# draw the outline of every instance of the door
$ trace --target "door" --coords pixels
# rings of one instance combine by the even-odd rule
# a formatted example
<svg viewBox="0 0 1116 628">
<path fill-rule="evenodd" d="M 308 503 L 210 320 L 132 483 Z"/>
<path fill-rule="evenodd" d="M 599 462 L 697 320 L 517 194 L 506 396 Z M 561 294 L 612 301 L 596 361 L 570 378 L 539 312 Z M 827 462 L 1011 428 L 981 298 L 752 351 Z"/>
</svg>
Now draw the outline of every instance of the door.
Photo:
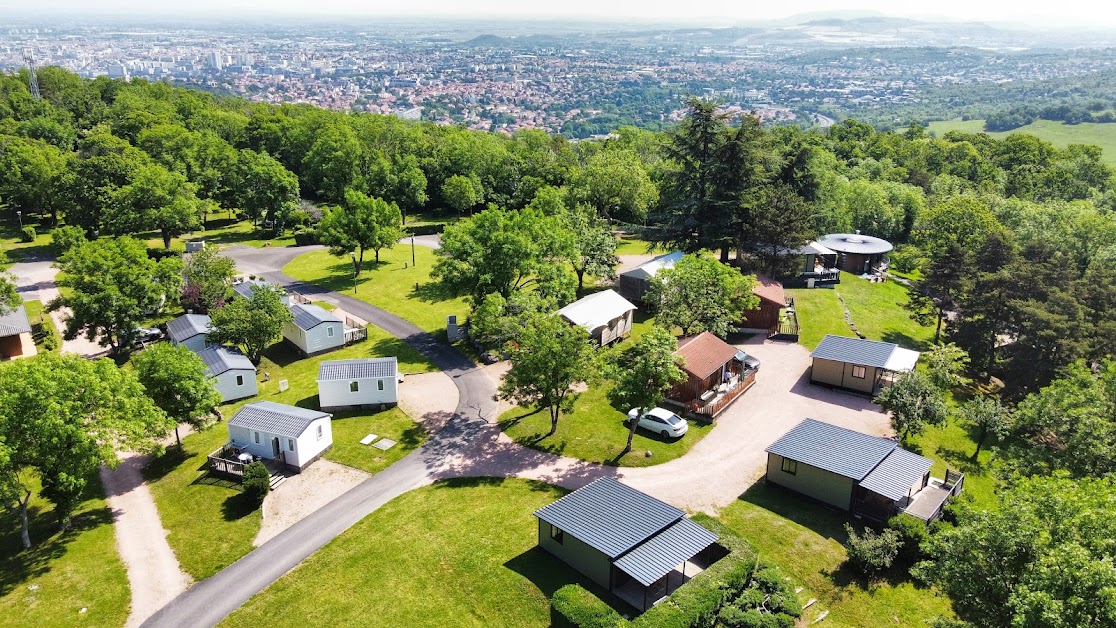
<svg viewBox="0 0 1116 628">
<path fill-rule="evenodd" d="M 280 441 L 278 437 L 273 437 L 272 442 L 273 459 L 279 460 L 281 456 Z"/>
</svg>

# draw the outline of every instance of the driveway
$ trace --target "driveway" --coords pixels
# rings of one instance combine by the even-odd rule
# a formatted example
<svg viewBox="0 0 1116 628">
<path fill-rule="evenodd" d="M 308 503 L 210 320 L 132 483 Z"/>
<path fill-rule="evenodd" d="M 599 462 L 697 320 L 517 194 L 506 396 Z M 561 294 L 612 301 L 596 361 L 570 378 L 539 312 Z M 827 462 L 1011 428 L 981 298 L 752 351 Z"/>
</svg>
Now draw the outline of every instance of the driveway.
<svg viewBox="0 0 1116 628">
<path fill-rule="evenodd" d="M 16 263 L 7 271 L 15 277 L 18 292 L 24 300 L 39 300 L 45 305 L 60 295 L 54 282 L 58 271 L 52 259 Z M 62 353 L 71 353 L 87 357 L 95 357 L 107 354 L 108 348 L 88 340 L 83 335 L 71 340 L 63 340 L 61 348 Z M 69 309 L 63 308 L 48 314 L 61 334 L 65 328 L 65 322 L 70 316 Z"/>
<path fill-rule="evenodd" d="M 867 398 L 813 385 L 809 382 L 810 352 L 797 343 L 767 342 L 758 337 L 739 346 L 760 359 L 762 364 L 755 384 L 719 417 L 714 428 L 684 456 L 666 463 L 650 467 L 623 470 L 621 477 L 626 483 L 676 506 L 693 512 L 702 511 L 713 514 L 734 501 L 765 473 L 767 456 L 765 449 L 804 418 L 810 417 L 859 431 L 882 436 L 892 435 L 889 419 Z"/>
</svg>

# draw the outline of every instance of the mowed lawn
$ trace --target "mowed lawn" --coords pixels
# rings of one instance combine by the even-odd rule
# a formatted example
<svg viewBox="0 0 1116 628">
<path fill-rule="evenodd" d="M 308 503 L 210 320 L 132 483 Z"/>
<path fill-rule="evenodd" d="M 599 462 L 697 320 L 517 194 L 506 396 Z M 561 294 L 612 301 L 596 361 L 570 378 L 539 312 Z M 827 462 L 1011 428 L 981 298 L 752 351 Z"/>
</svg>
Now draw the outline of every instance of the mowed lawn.
<svg viewBox="0 0 1116 628">
<path fill-rule="evenodd" d="M 561 586 L 573 582 L 588 583 L 567 566 L 537 548 L 537 522 L 531 513 L 561 497 L 566 491 L 546 484 L 516 479 L 473 479 L 448 481 L 411 491 L 391 501 L 345 532 L 228 617 L 221 626 L 309 625 L 350 626 L 550 626 L 549 597 Z"/>
<path fill-rule="evenodd" d="M 31 549 L 23 550 L 19 532 L 19 519 L 15 512 L 6 508 L 0 511 L 0 626 L 123 626 L 130 609 L 130 595 L 125 568 L 117 552 L 111 512 L 106 503 L 99 475 L 93 474 L 81 501 L 75 509 L 70 530 L 64 534 L 58 533 L 58 522 L 50 503 L 36 496 L 31 499 L 30 522 Z"/>
<path fill-rule="evenodd" d="M 1102 150 L 1102 161 L 1110 165 L 1116 165 L 1116 123 L 1085 123 L 1069 125 L 1059 121 L 1038 120 L 1030 124 L 1005 132 L 990 132 L 986 134 L 998 139 L 1002 139 L 1013 133 L 1021 133 L 1033 135 L 1051 143 L 1059 148 L 1064 148 L 1071 144 L 1083 144 L 1098 145 Z M 984 133 L 984 120 L 965 120 L 955 119 L 947 121 L 937 121 L 929 123 L 929 130 L 939 136 L 953 130 L 971 133 Z"/>
<path fill-rule="evenodd" d="M 786 292 L 794 298 L 801 330 L 800 343 L 811 350 L 828 334 L 854 336 L 844 317 L 844 311 L 838 296 L 843 299 L 857 328 L 869 339 L 895 343 L 908 348 L 919 350 L 925 349 L 933 339 L 934 327 L 920 325 L 904 306 L 910 301 L 907 287 L 896 281 L 873 283 L 846 272 L 841 272 L 841 283 L 834 288 L 792 289 Z"/>
<path fill-rule="evenodd" d="M 379 266 L 374 262 L 372 252 L 368 252 L 354 292 L 353 265 L 347 256 L 343 259 L 322 251 L 307 253 L 298 257 L 283 268 L 284 273 L 298 280 L 313 283 L 326 289 L 351 296 L 399 316 L 425 330 L 433 332 L 446 329 L 446 315 L 457 315 L 462 322 L 470 311 L 464 299 L 450 297 L 442 293 L 429 277 L 436 258 L 432 250 L 417 245 L 414 249 L 417 266 L 411 264 L 411 246 L 397 245 L 392 249 L 381 250 Z"/>
<path fill-rule="evenodd" d="M 818 602 L 806 610 L 803 616 L 806 624 L 812 623 L 824 612 L 830 612 L 821 625 L 857 628 L 869 626 L 921 626 L 938 616 L 952 616 L 949 600 L 934 590 L 917 586 L 903 573 L 895 569 L 879 582 L 865 583 L 845 566 L 846 553 L 842 543 L 846 537 L 843 527 L 846 518 L 840 513 L 805 498 L 762 482 L 755 485 L 737 501 L 721 511 L 718 519 L 753 545 L 761 558 L 777 564 L 806 588 L 798 596 L 803 602 L 816 597 Z"/>
<path fill-rule="evenodd" d="M 260 512 L 245 502 L 237 486 L 226 482 L 214 483 L 205 474 L 207 456 L 228 441 L 227 425 L 220 423 L 183 439 L 184 456 L 172 448 L 162 457 L 153 461 L 145 471 L 171 544 L 184 570 L 196 579 L 208 577 L 247 553 L 260 527 Z M 286 344 L 278 343 L 266 351 L 259 367 L 259 392 L 257 396 L 221 406 L 222 415 L 229 420 L 244 404 L 265 400 L 311 408 L 318 408 L 316 376 L 321 361 L 365 357 L 397 356 L 403 373 L 416 373 L 436 370 L 434 366 L 406 343 L 373 326 L 369 326 L 369 340 L 311 358 L 302 358 Z M 426 435 L 422 428 L 397 407 L 382 411 L 365 411 L 336 414 L 332 426 L 335 446 L 325 458 L 373 473 L 379 471 L 405 455 L 425 441 Z M 399 444 L 387 452 L 359 445 L 358 441 L 370 432 L 396 440 Z M 282 380 L 288 381 L 289 389 L 280 393 L 277 385 Z"/>
<path fill-rule="evenodd" d="M 594 462 L 623 466 L 649 466 L 669 461 L 685 454 L 713 428 L 709 425 L 690 420 L 688 433 L 678 439 L 668 438 L 639 429 L 635 435 L 632 451 L 620 458 L 630 429 L 624 423 L 627 411 L 614 408 L 607 399 L 605 385 L 595 385 L 578 398 L 571 413 L 560 415 L 556 434 L 549 436 L 550 419 L 548 410 L 535 411 L 531 408 L 513 408 L 502 414 L 499 421 L 502 429 L 518 443 L 535 449 Z"/>
</svg>

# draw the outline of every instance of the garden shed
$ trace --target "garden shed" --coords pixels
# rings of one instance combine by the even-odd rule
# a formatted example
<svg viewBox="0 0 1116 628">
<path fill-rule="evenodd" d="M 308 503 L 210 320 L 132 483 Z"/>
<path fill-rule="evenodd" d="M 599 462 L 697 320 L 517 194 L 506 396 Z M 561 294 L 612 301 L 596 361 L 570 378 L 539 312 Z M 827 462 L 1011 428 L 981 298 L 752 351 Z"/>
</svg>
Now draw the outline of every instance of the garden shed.
<svg viewBox="0 0 1116 628">
<path fill-rule="evenodd" d="M 752 291 L 759 299 L 759 305 L 757 309 L 745 311 L 741 326 L 746 333 L 770 333 L 778 329 L 780 322 L 780 313 L 786 306 L 786 299 L 783 286 L 780 282 L 763 275 L 757 274 L 755 283 Z"/>
<path fill-rule="evenodd" d="M 296 304 L 289 307 L 294 319 L 283 327 L 283 337 L 307 356 L 338 348 L 345 345 L 344 321 L 319 306 L 311 304 Z"/>
<path fill-rule="evenodd" d="M 890 382 L 895 373 L 907 372 L 914 369 L 920 356 L 919 352 L 900 347 L 896 344 L 850 337 L 827 335 L 812 352 L 811 382 L 873 395 L 884 385 Z"/>
<path fill-rule="evenodd" d="M 0 315 L 0 361 L 31 357 L 37 354 L 37 349 L 35 345 L 31 325 L 24 305 L 20 304 L 6 314 Z"/>
<path fill-rule="evenodd" d="M 215 387 L 222 396 L 222 403 L 258 395 L 257 370 L 248 357 L 234 347 L 214 346 L 200 350 L 198 354 L 207 367 L 209 376 L 215 379 Z"/>
<path fill-rule="evenodd" d="M 617 283 L 618 290 L 625 298 L 636 301 L 642 301 L 649 287 L 651 278 L 664 268 L 673 268 L 676 263 L 683 258 L 683 252 L 673 252 L 658 256 L 630 270 L 620 273 Z"/>
<path fill-rule="evenodd" d="M 229 443 L 224 449 L 250 454 L 255 457 L 275 462 L 297 472 L 303 470 L 332 447 L 331 417 L 330 413 L 267 401 L 258 401 L 243 406 L 228 423 Z"/>
<path fill-rule="evenodd" d="M 581 326 L 588 330 L 591 337 L 601 346 L 606 346 L 630 335 L 633 321 L 633 312 L 638 308 L 613 290 L 609 289 L 588 295 L 560 309 L 557 313 L 569 323 Z"/>
<path fill-rule="evenodd" d="M 398 363 L 395 357 L 323 361 L 320 365 L 317 381 L 319 393 L 319 406 L 324 410 L 390 404 L 396 404 L 398 400 Z"/>
<path fill-rule="evenodd" d="M 207 335 L 211 329 L 211 320 L 209 315 L 188 313 L 167 322 L 167 335 L 174 346 L 184 346 L 197 354 L 207 347 Z"/>
</svg>

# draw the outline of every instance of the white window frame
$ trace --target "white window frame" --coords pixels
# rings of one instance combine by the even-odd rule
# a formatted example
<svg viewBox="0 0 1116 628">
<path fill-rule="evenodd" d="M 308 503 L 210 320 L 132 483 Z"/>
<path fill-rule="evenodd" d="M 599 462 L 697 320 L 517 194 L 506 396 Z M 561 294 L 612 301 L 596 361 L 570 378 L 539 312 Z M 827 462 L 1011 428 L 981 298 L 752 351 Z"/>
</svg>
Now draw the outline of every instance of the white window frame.
<svg viewBox="0 0 1116 628">
<path fill-rule="evenodd" d="M 852 368 L 852 377 L 860 379 L 866 379 L 866 367 L 861 365 L 854 365 Z"/>
<path fill-rule="evenodd" d="M 784 457 L 782 460 L 781 467 L 782 472 L 792 475 L 797 475 L 797 466 L 798 462 L 792 459 Z"/>
<path fill-rule="evenodd" d="M 295 440 L 291 438 L 287 438 L 288 446 L 288 450 L 293 452 L 295 449 Z"/>
<path fill-rule="evenodd" d="M 323 437 L 323 428 L 321 424 L 317 424 L 316 435 L 316 439 L 320 441 Z"/>
<path fill-rule="evenodd" d="M 335 329 L 331 326 L 327 326 L 327 337 L 331 337 L 331 338 L 335 336 Z"/>
<path fill-rule="evenodd" d="M 349 393 L 356 393 L 360 392 L 359 387 L 359 380 L 354 380 L 349 382 Z"/>
<path fill-rule="evenodd" d="M 377 385 L 378 391 L 384 391 L 385 389 L 385 384 L 383 379 L 379 379 L 378 381 L 377 379 Z"/>
</svg>

